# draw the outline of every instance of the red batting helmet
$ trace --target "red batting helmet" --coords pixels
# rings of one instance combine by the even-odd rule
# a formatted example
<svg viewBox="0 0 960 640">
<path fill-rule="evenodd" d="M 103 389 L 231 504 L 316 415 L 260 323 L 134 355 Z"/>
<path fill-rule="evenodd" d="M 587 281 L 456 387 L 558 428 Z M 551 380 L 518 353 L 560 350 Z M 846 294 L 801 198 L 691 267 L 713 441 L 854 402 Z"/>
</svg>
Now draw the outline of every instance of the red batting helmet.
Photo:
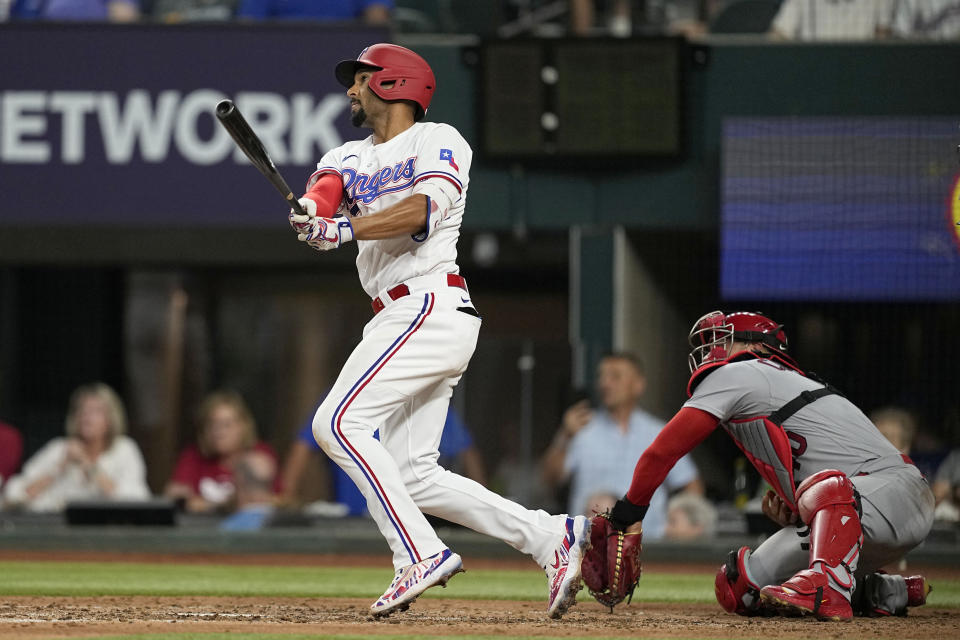
<svg viewBox="0 0 960 640">
<path fill-rule="evenodd" d="M 728 356 L 732 342 L 758 343 L 767 347 L 772 351 L 792 362 L 791 358 L 787 355 L 787 338 L 782 326 L 762 314 L 754 312 L 737 312 L 726 314 L 720 311 L 713 311 L 703 316 L 695 322 L 690 332 L 688 339 L 692 349 L 689 355 L 689 364 L 691 373 L 704 364 L 725 360 Z"/>
<path fill-rule="evenodd" d="M 417 106 L 415 120 L 419 121 L 424 117 L 435 89 L 436 84 L 433 72 L 427 62 L 418 54 L 406 48 L 397 45 L 381 43 L 369 46 L 362 51 L 356 60 L 345 60 L 338 63 L 335 69 L 336 79 L 348 89 L 354 84 L 355 73 L 365 66 L 375 70 L 370 79 L 368 85 L 375 95 L 386 101 L 403 100 L 412 100 Z M 383 85 L 392 83 L 388 88 Z"/>
</svg>

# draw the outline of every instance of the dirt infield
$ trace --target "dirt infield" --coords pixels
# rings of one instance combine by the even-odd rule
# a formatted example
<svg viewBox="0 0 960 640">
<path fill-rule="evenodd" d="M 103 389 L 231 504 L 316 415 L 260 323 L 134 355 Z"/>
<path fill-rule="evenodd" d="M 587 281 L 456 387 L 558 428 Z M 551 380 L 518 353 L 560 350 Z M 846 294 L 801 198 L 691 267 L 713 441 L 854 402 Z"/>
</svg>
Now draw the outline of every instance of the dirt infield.
<svg viewBox="0 0 960 640">
<path fill-rule="evenodd" d="M 405 634 L 436 635 L 484 635 L 512 637 L 549 636 L 596 636 L 678 638 L 896 638 L 939 639 L 960 637 L 960 618 L 955 611 L 921 609 L 906 618 L 860 619 L 850 623 L 822 623 L 806 619 L 746 619 L 724 613 L 713 605 L 672 605 L 635 603 L 618 607 L 613 615 L 593 602 L 582 602 L 560 621 L 547 619 L 542 602 L 471 601 L 422 598 L 408 611 L 378 622 L 367 618 L 368 601 L 355 599 L 288 599 L 189 597 L 170 598 L 118 597 L 84 598 L 12 597 L 0 604 L 0 639 L 102 636 L 112 634 L 191 633 L 216 632 L 289 634 L 346 634 L 366 636 Z"/>
<path fill-rule="evenodd" d="M 382 635 L 482 635 L 512 637 L 553 636 L 691 638 L 856 638 L 939 639 L 960 637 L 960 612 L 950 609 L 918 608 L 905 618 L 859 619 L 849 623 L 822 623 L 808 619 L 746 619 L 724 613 L 716 604 L 668 604 L 639 602 L 619 606 L 612 614 L 593 601 L 582 601 L 559 622 L 545 616 L 545 602 L 433 599 L 429 594 L 416 602 L 410 610 L 378 622 L 367 617 L 370 599 L 227 597 L 188 596 L 184 597 L 47 597 L 26 596 L 6 597 L 0 603 L 0 640 L 27 638 L 74 638 L 120 634 L 181 633 L 207 633 L 211 632 L 377 636 Z M 41 553 L 3 552 L 0 560 L 155 561 L 225 564 L 297 564 L 301 566 L 358 566 L 384 563 L 385 558 L 268 555 L 264 556 L 177 556 L 145 554 Z M 647 568 L 654 571 L 675 570 L 686 572 L 704 570 L 708 582 L 714 568 L 657 564 Z M 518 564 L 487 561 L 474 562 L 473 566 L 512 568 Z M 956 577 L 956 570 L 938 570 L 929 573 Z"/>
</svg>

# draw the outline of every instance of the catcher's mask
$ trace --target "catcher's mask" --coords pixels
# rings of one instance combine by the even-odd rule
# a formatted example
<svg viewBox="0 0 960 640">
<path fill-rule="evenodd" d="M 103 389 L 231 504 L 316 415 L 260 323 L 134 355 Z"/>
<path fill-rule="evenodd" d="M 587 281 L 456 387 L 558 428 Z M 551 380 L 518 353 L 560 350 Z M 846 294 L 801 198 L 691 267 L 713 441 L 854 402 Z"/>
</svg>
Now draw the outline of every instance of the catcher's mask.
<svg viewBox="0 0 960 640">
<path fill-rule="evenodd" d="M 787 357 L 787 338 L 782 326 L 762 314 L 754 312 L 735 312 L 727 314 L 717 310 L 704 315 L 695 322 L 688 336 L 689 343 L 692 349 L 688 357 L 688 362 L 691 373 L 703 365 L 724 360 L 729 356 L 732 345 L 735 341 L 753 344 L 762 344 L 778 355 Z"/>
</svg>

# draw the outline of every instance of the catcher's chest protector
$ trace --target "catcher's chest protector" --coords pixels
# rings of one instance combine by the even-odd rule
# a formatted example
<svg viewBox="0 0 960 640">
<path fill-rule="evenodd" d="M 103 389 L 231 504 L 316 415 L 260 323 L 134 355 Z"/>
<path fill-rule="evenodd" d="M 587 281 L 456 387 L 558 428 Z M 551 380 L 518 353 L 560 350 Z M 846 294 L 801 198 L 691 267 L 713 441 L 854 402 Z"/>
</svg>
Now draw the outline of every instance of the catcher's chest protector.
<svg viewBox="0 0 960 640">
<path fill-rule="evenodd" d="M 812 391 L 805 391 L 769 416 L 760 416 L 748 419 L 730 421 L 722 425 L 764 480 L 768 482 L 773 489 L 794 511 L 798 510 L 796 502 L 792 448 L 786 432 L 782 425 L 785 420 L 805 406 L 824 396 L 839 393 L 832 387 L 826 386 Z"/>
</svg>

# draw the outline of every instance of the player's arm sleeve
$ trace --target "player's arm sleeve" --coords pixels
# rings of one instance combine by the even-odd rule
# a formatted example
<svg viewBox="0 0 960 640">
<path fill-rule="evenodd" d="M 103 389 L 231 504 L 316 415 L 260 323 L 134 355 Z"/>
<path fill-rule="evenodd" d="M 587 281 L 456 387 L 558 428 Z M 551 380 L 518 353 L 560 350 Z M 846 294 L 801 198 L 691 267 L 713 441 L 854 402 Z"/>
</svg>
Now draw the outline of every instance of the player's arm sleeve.
<svg viewBox="0 0 960 640">
<path fill-rule="evenodd" d="M 327 152 L 317 164 L 317 168 L 308 178 L 304 196 L 315 201 L 317 205 L 317 215 L 321 217 L 332 217 L 342 210 L 344 200 L 343 177 L 343 151 L 342 146 Z"/>
<path fill-rule="evenodd" d="M 334 173 L 325 173 L 318 176 L 304 196 L 314 201 L 317 205 L 317 216 L 322 217 L 333 217 L 340 209 L 343 198 L 343 186 L 340 176 Z"/>
<path fill-rule="evenodd" d="M 413 193 L 426 195 L 427 199 L 427 219 L 424 231 L 414 235 L 413 239 L 419 242 L 426 240 L 430 233 L 444 222 L 455 208 L 467 187 L 469 170 L 472 162 L 472 152 L 468 144 L 456 130 L 448 125 L 440 125 L 425 139 L 418 153 L 415 171 Z"/>
<path fill-rule="evenodd" d="M 685 455 L 679 458 L 668 474 L 665 483 L 668 490 L 672 491 L 684 487 L 697 479 L 699 475 L 696 467 L 689 455 Z"/>
<path fill-rule="evenodd" d="M 678 460 L 698 445 L 715 429 L 720 422 L 715 416 L 698 409 L 684 407 L 666 424 L 654 441 L 642 454 L 635 467 L 631 484 L 626 494 L 627 500 L 635 505 L 648 505 L 656 489 L 660 486 L 671 469 Z"/>
</svg>

